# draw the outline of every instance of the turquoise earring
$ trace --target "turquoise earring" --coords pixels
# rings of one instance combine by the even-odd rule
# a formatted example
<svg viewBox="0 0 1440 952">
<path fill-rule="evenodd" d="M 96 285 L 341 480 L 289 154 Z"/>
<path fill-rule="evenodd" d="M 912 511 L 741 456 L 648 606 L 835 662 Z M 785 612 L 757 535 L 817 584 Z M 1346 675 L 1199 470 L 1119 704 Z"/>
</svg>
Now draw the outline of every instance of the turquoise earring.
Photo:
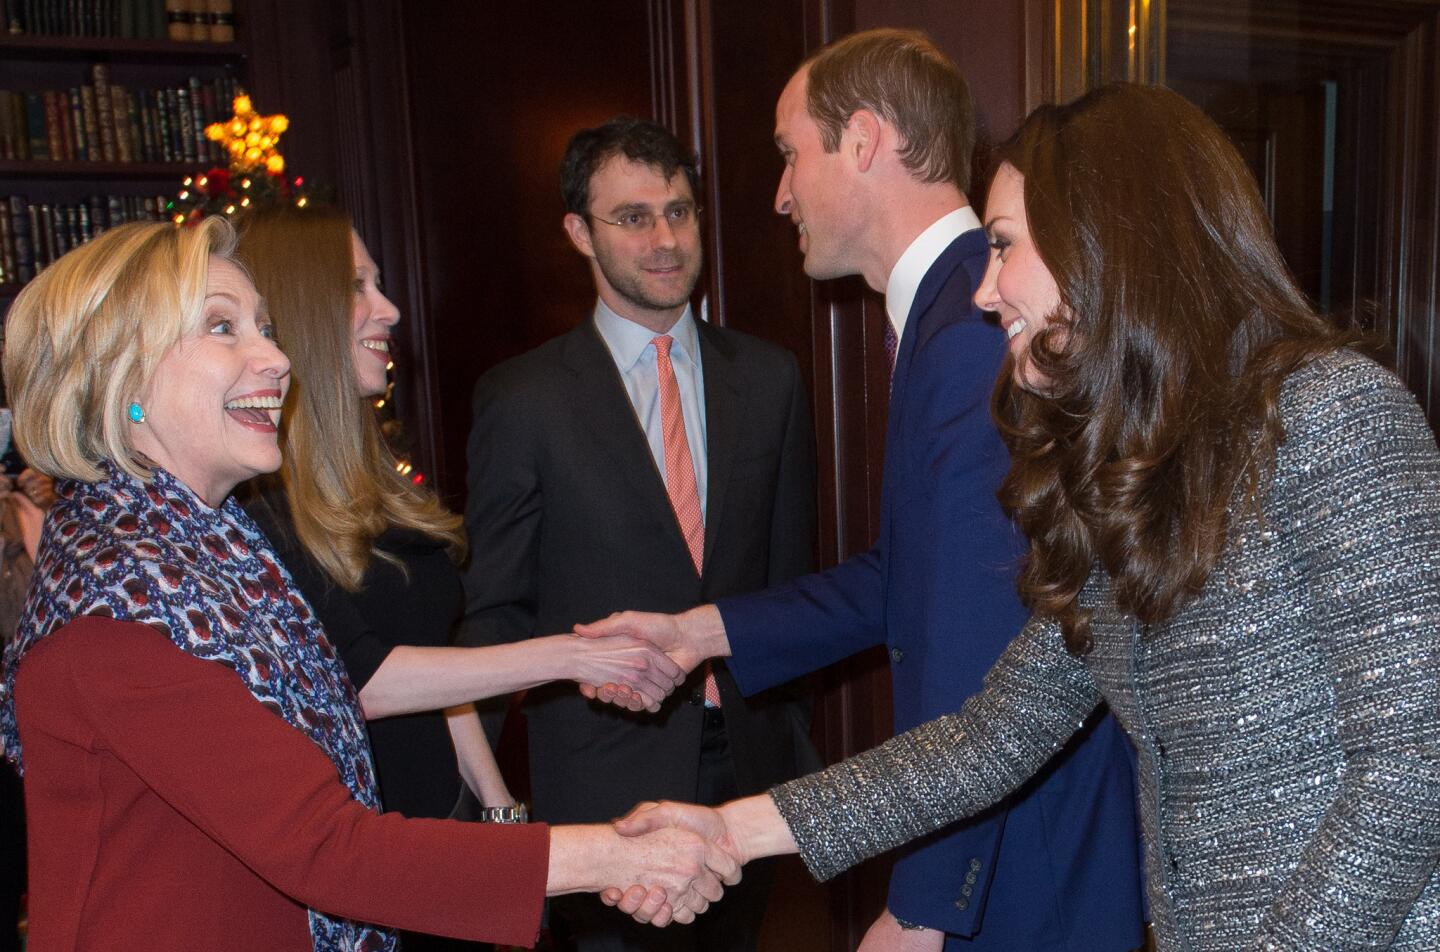
<svg viewBox="0 0 1440 952">
<path fill-rule="evenodd" d="M 137 402 L 131 402 L 127 410 L 129 418 L 133 424 L 138 424 L 143 423 L 145 419 L 145 415 L 142 406 Z"/>
</svg>

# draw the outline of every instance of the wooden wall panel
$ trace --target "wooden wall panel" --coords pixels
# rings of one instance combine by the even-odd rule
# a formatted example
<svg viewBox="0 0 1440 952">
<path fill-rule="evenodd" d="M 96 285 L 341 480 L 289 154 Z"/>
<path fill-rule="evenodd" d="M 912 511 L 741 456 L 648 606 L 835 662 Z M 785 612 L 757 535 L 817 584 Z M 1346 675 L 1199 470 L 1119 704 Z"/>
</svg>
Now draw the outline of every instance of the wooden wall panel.
<svg viewBox="0 0 1440 952">
<path fill-rule="evenodd" d="M 402 26 L 407 63 L 422 283 L 419 305 L 427 314 L 435 348 L 434 402 L 430 425 L 436 436 L 436 478 L 446 495 L 458 505 L 464 486 L 464 443 L 469 424 L 469 393 L 484 369 L 573 327 L 594 303 L 590 273 L 563 233 L 557 169 L 566 143 L 574 131 L 622 112 L 645 116 L 651 111 L 647 8 L 645 0 L 541 5 L 479 4 L 450 0 L 405 5 Z"/>
</svg>

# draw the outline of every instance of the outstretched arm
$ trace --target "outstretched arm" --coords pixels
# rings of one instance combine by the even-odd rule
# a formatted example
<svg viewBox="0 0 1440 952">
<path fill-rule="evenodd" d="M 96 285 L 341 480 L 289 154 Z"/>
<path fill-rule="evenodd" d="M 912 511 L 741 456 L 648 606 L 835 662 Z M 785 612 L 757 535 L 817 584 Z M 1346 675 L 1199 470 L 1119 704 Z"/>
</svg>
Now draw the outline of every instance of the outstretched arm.
<svg viewBox="0 0 1440 952">
<path fill-rule="evenodd" d="M 1033 618 L 987 675 L 983 691 L 967 700 L 960 712 L 931 721 L 833 767 L 774 788 L 769 794 L 730 802 L 717 810 L 674 803 L 643 804 L 616 827 L 623 833 L 641 833 L 673 825 L 694 831 L 741 861 L 798 851 L 813 874 L 825 880 L 871 857 L 982 810 L 1013 791 L 1048 761 L 1102 700 L 1083 663 L 1068 654 L 1056 625 Z M 620 902 L 620 893 L 609 893 L 606 900 Z"/>
<path fill-rule="evenodd" d="M 558 635 L 478 648 L 395 646 L 358 693 L 367 719 L 441 708 L 516 692 L 557 680 L 573 680 L 585 683 L 612 683 L 625 689 L 630 708 L 658 710 L 659 704 L 684 679 L 685 671 L 647 642 L 628 637 L 586 639 L 571 635 Z"/>
</svg>

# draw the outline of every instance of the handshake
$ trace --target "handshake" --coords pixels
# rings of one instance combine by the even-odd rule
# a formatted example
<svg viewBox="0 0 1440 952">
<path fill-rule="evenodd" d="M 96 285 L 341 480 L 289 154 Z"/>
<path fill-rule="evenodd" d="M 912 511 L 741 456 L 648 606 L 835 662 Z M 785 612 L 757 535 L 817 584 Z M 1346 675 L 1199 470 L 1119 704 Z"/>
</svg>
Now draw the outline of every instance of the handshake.
<svg viewBox="0 0 1440 952">
<path fill-rule="evenodd" d="M 671 922 L 688 923 L 721 898 L 724 886 L 740 882 L 742 866 L 754 858 L 794 851 L 794 843 L 771 798 L 763 795 L 741 799 L 713 808 L 671 802 L 643 803 L 610 826 L 552 828 L 552 893 L 598 891 L 603 901 L 642 922 L 664 927 Z M 577 878 L 573 885 L 556 882 L 568 875 L 562 864 L 574 859 Z M 563 845 L 568 838 L 580 838 L 572 847 Z M 619 882 L 632 884 L 627 887 L 605 885 Z"/>
<path fill-rule="evenodd" d="M 616 613 L 600 621 L 576 626 L 575 633 L 587 640 L 579 651 L 593 662 L 572 675 L 584 696 L 634 711 L 657 712 L 665 698 L 686 679 L 687 675 L 708 658 L 729 656 L 730 650 L 722 618 L 714 605 L 704 605 L 678 615 L 629 611 Z"/>
<path fill-rule="evenodd" d="M 551 831 L 554 837 L 573 835 L 569 831 L 591 831 L 599 851 L 587 882 L 565 891 L 599 891 L 603 901 L 640 921 L 662 926 L 673 922 L 689 923 L 722 896 L 724 886 L 740 882 L 741 867 L 752 859 L 795 851 L 795 843 L 772 798 L 762 795 L 735 800 L 715 808 L 670 802 L 642 803 L 609 827 L 558 827 Z M 584 639 L 581 653 L 597 661 L 572 676 L 586 697 L 636 711 L 658 712 L 661 703 L 705 659 L 730 655 L 722 618 L 714 605 L 704 605 L 678 615 L 621 611 L 597 622 L 576 626 L 575 633 Z M 552 848 L 552 866 L 563 852 Z"/>
</svg>

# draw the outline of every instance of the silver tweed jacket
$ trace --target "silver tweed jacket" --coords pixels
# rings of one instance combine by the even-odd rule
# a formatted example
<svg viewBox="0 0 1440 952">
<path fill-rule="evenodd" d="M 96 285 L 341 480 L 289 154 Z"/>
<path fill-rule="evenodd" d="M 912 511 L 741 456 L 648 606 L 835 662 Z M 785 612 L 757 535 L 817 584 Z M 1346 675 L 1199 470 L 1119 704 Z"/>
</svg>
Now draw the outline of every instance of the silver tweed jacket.
<svg viewBox="0 0 1440 952">
<path fill-rule="evenodd" d="M 1093 650 L 1080 660 L 1067 653 L 1056 624 L 1033 618 L 959 713 L 922 725 L 865 754 L 771 791 L 813 874 L 826 879 L 860 861 L 993 804 L 1038 769 L 1099 703 L 1107 702 L 1137 747 L 1150 900 L 1161 952 L 1235 952 L 1239 950 L 1440 950 L 1440 453 L 1414 400 L 1395 377 L 1361 356 L 1344 351 L 1316 361 L 1286 380 L 1280 399 L 1287 439 L 1278 451 L 1258 516 L 1233 516 L 1229 544 L 1203 591 L 1170 620 L 1147 630 L 1116 609 L 1098 572 L 1081 598 L 1093 611 Z"/>
</svg>

